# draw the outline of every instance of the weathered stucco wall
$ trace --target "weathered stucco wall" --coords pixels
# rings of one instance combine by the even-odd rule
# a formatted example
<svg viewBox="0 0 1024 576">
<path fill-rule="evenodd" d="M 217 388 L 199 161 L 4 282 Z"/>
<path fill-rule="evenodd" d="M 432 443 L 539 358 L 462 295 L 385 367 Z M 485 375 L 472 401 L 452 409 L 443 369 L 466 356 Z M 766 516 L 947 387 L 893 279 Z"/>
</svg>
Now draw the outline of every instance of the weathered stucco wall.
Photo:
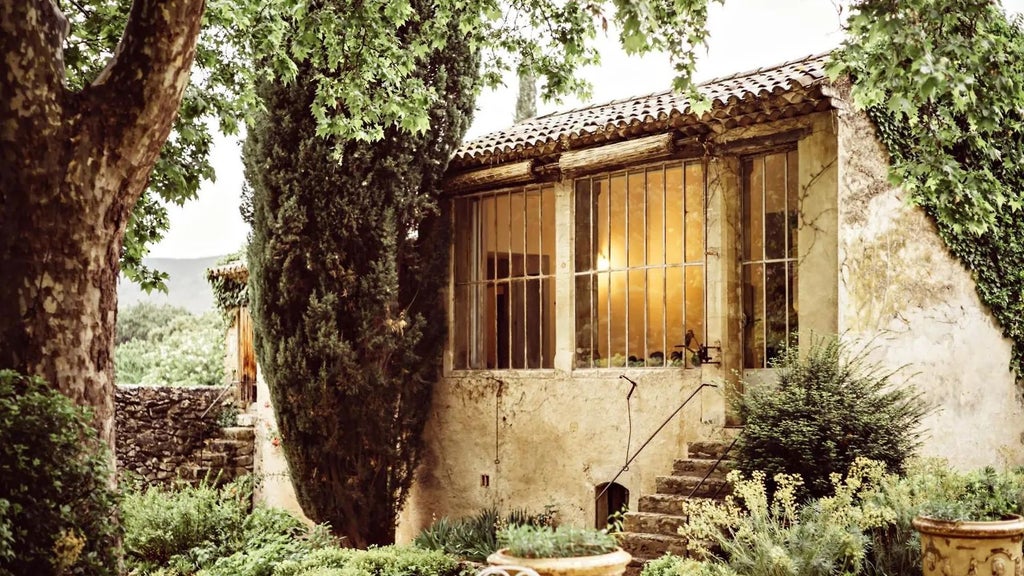
<svg viewBox="0 0 1024 576">
<path fill-rule="evenodd" d="M 700 383 L 700 370 L 622 369 L 609 371 L 589 370 L 570 374 L 559 372 L 502 372 L 490 376 L 446 378 L 436 390 L 426 433 L 422 463 L 399 529 L 399 541 L 407 541 L 437 518 L 469 516 L 492 504 L 502 509 L 521 508 L 539 512 L 549 505 L 555 506 L 562 521 L 578 525 L 594 525 L 596 486 L 614 479 L 627 460 L 627 442 L 631 456 L 661 426 Z M 658 434 L 616 482 L 628 488 L 633 509 L 641 495 L 654 492 L 655 476 L 667 474 L 674 458 L 685 456 L 684 433 L 686 420 L 699 419 L 701 404 L 721 392 L 706 388 Z M 619 376 L 622 372 L 639 384 L 629 400 L 633 430 L 626 404 L 631 385 Z"/>
<path fill-rule="evenodd" d="M 876 137 L 873 126 L 864 114 L 847 111 L 840 116 L 840 268 L 839 297 L 840 331 L 851 340 L 871 341 L 872 357 L 890 368 L 906 366 L 899 374 L 906 382 L 918 388 L 937 410 L 926 419 L 927 435 L 921 453 L 946 458 L 957 467 L 1024 463 L 1024 420 L 1014 374 L 1010 371 L 1011 343 L 1001 335 L 1001 330 L 977 296 L 972 276 L 947 250 L 932 223 L 922 210 L 909 204 L 905 193 L 887 182 L 887 157 Z"/>
<path fill-rule="evenodd" d="M 256 439 L 255 443 L 256 461 L 254 472 L 258 480 L 254 497 L 256 501 L 266 506 L 284 509 L 309 522 L 297 500 L 278 432 L 269 390 L 259 370 L 257 370 L 257 402 L 248 408 L 248 413 L 255 415 L 255 425 Z"/>
<path fill-rule="evenodd" d="M 225 410 L 233 410 L 233 397 L 220 387 L 123 385 L 116 388 L 115 399 L 116 449 L 118 470 L 135 473 L 151 484 L 167 484 L 178 479 L 195 480 L 207 477 L 229 480 L 251 472 L 253 464 L 252 438 L 243 431 L 224 434 L 218 421 Z"/>
</svg>

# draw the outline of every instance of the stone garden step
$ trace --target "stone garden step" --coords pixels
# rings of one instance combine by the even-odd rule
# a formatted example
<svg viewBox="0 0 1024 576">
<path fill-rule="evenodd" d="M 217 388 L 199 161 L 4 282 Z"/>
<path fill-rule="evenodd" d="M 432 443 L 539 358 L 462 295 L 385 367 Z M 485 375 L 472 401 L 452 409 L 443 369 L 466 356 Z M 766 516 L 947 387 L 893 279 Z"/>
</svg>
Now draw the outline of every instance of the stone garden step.
<svg viewBox="0 0 1024 576">
<path fill-rule="evenodd" d="M 731 491 L 728 481 L 721 478 L 709 478 L 701 482 L 701 477 L 689 476 L 658 476 L 656 480 L 656 491 L 660 494 L 673 494 L 683 496 L 691 496 L 719 499 L 724 499 Z"/>
<path fill-rule="evenodd" d="M 701 442 L 693 442 L 688 445 L 688 456 L 692 459 L 707 459 L 716 460 L 724 455 L 731 445 L 731 441 L 727 442 L 713 441 L 705 441 Z M 726 457 L 732 457 L 734 449 Z"/>
<path fill-rule="evenodd" d="M 221 428 L 221 434 L 222 438 L 236 440 L 253 441 L 255 437 L 254 427 L 237 426 L 233 427 Z"/>
<path fill-rule="evenodd" d="M 719 478 L 724 479 L 728 472 L 734 468 L 734 462 L 730 460 L 723 460 L 719 462 L 717 459 L 702 459 L 690 458 L 688 459 L 678 459 L 674 461 L 672 474 L 676 476 L 693 476 L 701 478 L 711 470 L 710 478 Z"/>
<path fill-rule="evenodd" d="M 625 514 L 623 527 L 624 531 L 628 532 L 652 534 L 659 534 L 671 536 L 678 536 L 678 529 L 685 521 L 685 517 L 665 514 L 642 512 L 629 512 Z"/>
</svg>

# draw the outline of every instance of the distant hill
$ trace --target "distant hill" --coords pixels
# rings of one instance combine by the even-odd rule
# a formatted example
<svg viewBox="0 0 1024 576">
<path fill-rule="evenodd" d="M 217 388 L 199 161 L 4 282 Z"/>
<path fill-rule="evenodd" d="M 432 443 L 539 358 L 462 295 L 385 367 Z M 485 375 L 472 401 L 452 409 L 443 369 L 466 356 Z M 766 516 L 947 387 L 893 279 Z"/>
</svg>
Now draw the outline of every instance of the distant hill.
<svg viewBox="0 0 1024 576">
<path fill-rule="evenodd" d="M 147 295 L 137 284 L 128 281 L 122 276 L 118 285 L 118 295 L 119 307 L 123 308 L 144 301 L 157 304 L 169 304 L 182 307 L 196 314 L 207 312 L 215 308 L 212 290 L 205 276 L 206 270 L 212 266 L 221 256 L 190 259 L 150 258 L 143 259 L 146 265 L 157 270 L 168 273 L 170 277 L 167 282 L 168 293 L 155 291 Z"/>
</svg>

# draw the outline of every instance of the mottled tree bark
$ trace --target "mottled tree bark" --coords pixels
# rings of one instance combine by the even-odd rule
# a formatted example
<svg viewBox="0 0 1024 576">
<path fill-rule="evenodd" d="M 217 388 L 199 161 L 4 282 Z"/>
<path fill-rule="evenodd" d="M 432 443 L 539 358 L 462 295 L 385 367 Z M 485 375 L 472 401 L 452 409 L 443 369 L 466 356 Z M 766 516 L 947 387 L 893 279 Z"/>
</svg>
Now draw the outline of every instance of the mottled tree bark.
<svg viewBox="0 0 1024 576">
<path fill-rule="evenodd" d="M 103 439 L 113 446 L 113 353 L 116 310 L 116 286 L 124 228 L 168 136 L 188 79 L 205 0 L 135 0 L 124 33 L 112 59 L 96 80 L 81 92 L 70 92 L 65 85 L 62 46 L 68 23 L 52 0 L 0 0 L 0 157 L 0 367 L 41 376 L 79 404 L 90 407 Z"/>
</svg>

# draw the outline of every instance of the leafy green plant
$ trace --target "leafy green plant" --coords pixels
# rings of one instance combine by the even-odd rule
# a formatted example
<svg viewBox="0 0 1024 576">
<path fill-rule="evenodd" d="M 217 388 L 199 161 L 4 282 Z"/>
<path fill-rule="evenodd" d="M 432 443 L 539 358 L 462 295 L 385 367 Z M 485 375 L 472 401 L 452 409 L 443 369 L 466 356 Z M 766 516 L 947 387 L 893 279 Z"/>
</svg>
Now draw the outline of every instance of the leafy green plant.
<svg viewBox="0 0 1024 576">
<path fill-rule="evenodd" d="M 119 383 L 134 384 L 177 384 L 218 385 L 224 383 L 224 336 L 226 327 L 222 318 L 215 311 L 197 317 L 186 312 L 171 318 L 159 326 L 134 330 L 138 335 L 126 342 L 117 346 L 115 357 L 115 378 Z"/>
<path fill-rule="evenodd" d="M 605 554 L 614 551 L 618 546 L 616 539 L 605 531 L 564 525 L 555 527 L 545 526 L 520 525 L 503 527 L 497 534 L 499 547 L 506 550 L 507 555 L 523 558 L 552 558 L 585 556 Z"/>
<path fill-rule="evenodd" d="M 414 544 L 420 548 L 443 551 L 449 554 L 472 561 L 483 562 L 492 553 L 498 549 L 497 532 L 501 526 L 536 525 L 550 525 L 553 521 L 553 512 L 550 508 L 536 515 L 522 509 L 516 509 L 502 517 L 497 508 L 489 507 L 470 517 L 454 520 L 444 517 L 422 531 L 414 540 Z"/>
<path fill-rule="evenodd" d="M 1024 113 L 1020 106 L 1020 87 L 1024 77 L 1024 35 L 1020 17 L 1008 18 L 999 2 L 969 0 L 858 0 L 852 4 L 845 42 L 832 63 L 832 76 L 847 74 L 852 80 L 852 100 L 872 118 L 890 157 L 890 174 L 933 219 L 946 245 L 974 276 L 977 292 L 1014 344 L 1011 366 L 1019 377 L 1024 373 L 1024 244 L 1024 219 L 1020 218 L 1024 199 L 1024 164 L 1015 160 L 1024 155 Z"/>
<path fill-rule="evenodd" d="M 277 566 L 273 576 L 463 576 L 463 568 L 456 560 L 440 551 L 426 550 L 410 547 L 386 546 L 363 550 L 347 548 L 326 548 L 313 551 L 300 560 L 286 561 Z"/>
<path fill-rule="evenodd" d="M 889 522 L 893 516 L 888 509 L 871 504 L 863 505 L 863 495 L 886 474 L 882 463 L 858 459 L 845 477 L 832 476 L 833 491 L 831 495 L 801 504 L 797 498 L 801 482 L 797 475 L 776 475 L 774 495 L 769 492 L 763 473 L 757 472 L 748 478 L 735 470 L 728 476 L 734 487 L 734 493 L 724 504 L 707 500 L 688 502 L 683 512 L 689 520 L 680 530 L 697 552 L 707 557 L 705 564 L 719 567 L 687 565 L 685 574 L 738 574 L 746 576 L 823 576 L 858 574 L 865 568 L 869 541 L 866 531 Z M 712 556 L 710 544 L 714 544 L 721 553 L 719 557 Z"/>
<path fill-rule="evenodd" d="M 22 376 L 10 370 L 0 370 L 0 575 L 71 573 L 85 575 L 117 574 L 116 543 L 120 532 L 112 519 L 118 497 L 109 487 L 110 471 L 108 453 L 92 427 L 89 415 L 40 379 Z"/>
<path fill-rule="evenodd" d="M 121 509 L 125 534 L 124 543 L 126 566 L 143 570 L 151 570 L 171 564 L 194 571 L 229 553 L 231 543 L 241 536 L 240 532 L 248 513 L 248 501 L 234 490 L 234 484 L 220 489 L 204 483 L 197 486 L 182 484 L 170 489 L 150 487 L 140 492 L 128 492 L 124 497 Z"/>
<path fill-rule="evenodd" d="M 772 364 L 777 372 L 777 382 L 759 385 L 748 385 L 745 393 L 737 398 L 738 410 L 746 424 L 736 447 L 736 468 L 749 474 L 759 470 L 770 479 L 779 474 L 798 474 L 803 482 L 799 498 L 827 496 L 832 490 L 831 474 L 844 474 L 859 456 L 881 462 L 892 472 L 899 472 L 920 443 L 920 420 L 929 410 L 919 394 L 910 388 L 894 385 L 892 372 L 883 371 L 868 361 L 869 348 L 852 350 L 837 338 L 819 338 L 803 351 L 791 346 Z"/>
</svg>

